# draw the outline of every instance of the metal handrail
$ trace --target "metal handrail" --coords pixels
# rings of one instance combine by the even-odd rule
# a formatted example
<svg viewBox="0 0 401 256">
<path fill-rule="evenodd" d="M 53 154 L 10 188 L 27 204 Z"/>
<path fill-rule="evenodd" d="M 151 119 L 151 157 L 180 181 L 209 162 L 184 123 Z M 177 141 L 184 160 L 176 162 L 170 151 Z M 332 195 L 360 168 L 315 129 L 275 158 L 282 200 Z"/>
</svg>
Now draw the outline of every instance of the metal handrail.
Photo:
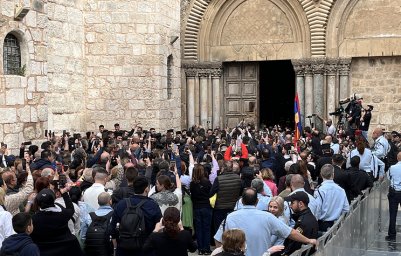
<svg viewBox="0 0 401 256">
<path fill-rule="evenodd" d="M 363 200 L 369 197 L 369 195 L 373 193 L 376 189 L 381 189 L 381 183 L 375 182 L 373 187 L 363 190 L 360 195 L 351 201 L 350 208 L 349 212 L 342 214 L 339 218 L 327 232 L 326 232 L 320 237 L 318 239 L 319 244 L 316 252 L 322 250 L 331 239 L 336 236 L 337 233 L 341 228 L 343 224 L 347 219 L 351 217 Z M 291 256 L 309 255 L 310 251 L 313 246 L 309 245 L 304 245 L 303 247 L 296 251 L 291 254 Z"/>
</svg>

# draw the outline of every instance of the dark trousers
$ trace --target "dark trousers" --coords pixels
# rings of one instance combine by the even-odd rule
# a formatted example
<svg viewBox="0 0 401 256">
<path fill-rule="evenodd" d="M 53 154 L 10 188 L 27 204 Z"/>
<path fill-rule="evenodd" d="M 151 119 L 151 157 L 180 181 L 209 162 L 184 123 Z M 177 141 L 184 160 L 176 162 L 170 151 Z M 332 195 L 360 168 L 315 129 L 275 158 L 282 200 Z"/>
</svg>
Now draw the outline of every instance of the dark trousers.
<svg viewBox="0 0 401 256">
<path fill-rule="evenodd" d="M 210 250 L 210 237 L 211 233 L 212 217 L 212 209 L 210 208 L 202 208 L 198 209 L 194 209 L 194 224 L 197 241 L 199 251 L 200 250 Z"/>
<path fill-rule="evenodd" d="M 334 225 L 334 221 L 323 221 L 319 220 L 318 223 L 319 227 L 319 231 L 321 232 L 325 232 L 331 227 Z"/>
<path fill-rule="evenodd" d="M 226 217 L 228 214 L 228 213 L 232 212 L 232 209 L 214 209 L 213 214 L 213 222 L 215 231 L 217 231 L 218 230 L 221 223 Z"/>
<path fill-rule="evenodd" d="M 398 209 L 398 206 L 401 205 L 401 192 L 396 192 L 392 191 L 394 192 L 389 192 L 388 196 L 389 204 L 389 222 L 388 235 L 391 236 L 396 236 L 396 221 Z"/>
</svg>

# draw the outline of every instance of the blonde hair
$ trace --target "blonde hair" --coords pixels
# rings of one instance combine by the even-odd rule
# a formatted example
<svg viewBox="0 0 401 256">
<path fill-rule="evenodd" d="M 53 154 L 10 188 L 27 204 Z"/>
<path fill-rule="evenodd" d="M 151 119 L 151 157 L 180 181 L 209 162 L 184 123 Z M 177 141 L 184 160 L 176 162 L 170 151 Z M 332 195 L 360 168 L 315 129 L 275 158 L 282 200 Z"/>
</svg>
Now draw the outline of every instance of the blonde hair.
<svg viewBox="0 0 401 256">
<path fill-rule="evenodd" d="M 4 205 L 5 201 L 5 193 L 4 189 L 0 187 L 0 205 Z"/>
<path fill-rule="evenodd" d="M 275 178 L 273 172 L 270 168 L 265 168 L 261 170 L 263 180 L 269 180 L 273 181 Z"/>
<path fill-rule="evenodd" d="M 246 241 L 245 234 L 242 230 L 238 229 L 230 229 L 232 230 L 227 230 L 223 233 L 222 238 L 222 244 L 223 250 L 224 252 L 235 253 L 242 252 L 242 250 L 244 246 Z"/>
<path fill-rule="evenodd" d="M 271 202 L 273 202 L 277 203 L 278 209 L 278 214 L 279 216 L 283 214 L 284 210 L 284 199 L 282 197 L 278 196 L 273 196 L 275 197 L 272 197 L 269 203 L 269 206 Z"/>
</svg>

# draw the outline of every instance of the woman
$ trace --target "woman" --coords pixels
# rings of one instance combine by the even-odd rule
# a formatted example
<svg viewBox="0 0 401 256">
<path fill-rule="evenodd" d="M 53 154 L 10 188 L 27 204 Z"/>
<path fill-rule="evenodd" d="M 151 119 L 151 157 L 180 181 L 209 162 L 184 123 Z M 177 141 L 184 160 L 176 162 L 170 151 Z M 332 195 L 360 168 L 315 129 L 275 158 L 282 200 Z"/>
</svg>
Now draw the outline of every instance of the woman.
<svg viewBox="0 0 401 256">
<path fill-rule="evenodd" d="M 197 163 L 194 168 L 193 173 L 192 180 L 190 184 L 191 198 L 193 203 L 194 213 L 194 219 L 195 229 L 198 246 L 198 255 L 211 255 L 210 244 L 211 223 L 212 219 L 212 209 L 210 205 L 209 199 L 209 195 L 212 185 L 206 175 L 203 166 Z"/>
<path fill-rule="evenodd" d="M 36 205 L 35 200 L 37 193 L 37 192 L 41 191 L 41 190 L 46 188 L 50 188 L 50 183 L 48 178 L 46 177 L 40 177 L 36 179 L 34 187 L 34 191 L 29 195 L 24 208 L 24 212 L 33 214 L 39 210 L 37 204 Z"/>
<path fill-rule="evenodd" d="M 222 248 L 216 248 L 212 255 L 221 256 L 244 256 L 246 251 L 246 243 L 245 234 L 242 230 L 238 229 L 232 229 L 224 232 L 222 236 Z M 217 252 L 219 253 L 214 253 Z"/>
<path fill-rule="evenodd" d="M 300 174 L 304 179 L 305 183 L 304 187 L 305 191 L 312 195 L 313 195 L 313 189 L 315 189 L 311 187 L 312 179 L 309 170 L 308 170 L 306 162 L 302 161 L 304 160 L 299 160 L 297 163 L 298 167 L 299 166 L 298 170 L 298 174 Z"/>
<path fill-rule="evenodd" d="M 3 188 L 3 184 L 0 184 L 1 185 L 0 190 L 0 247 L 1 249 L 2 242 L 8 237 L 14 234 L 14 232 L 12 224 L 12 214 L 7 211 L 6 210 L 4 206 L 5 196 L 5 191 Z M 0 183 L 3 183 L 3 180 L 0 179 Z"/>
<path fill-rule="evenodd" d="M 275 178 L 273 173 L 271 169 L 267 168 L 265 168 L 261 170 L 263 180 L 268 187 L 269 187 L 272 192 L 273 197 L 278 195 L 278 191 L 276 183 L 274 182 Z"/>
<path fill-rule="evenodd" d="M 347 159 L 346 167 L 349 168 L 351 167 L 350 163 L 350 159 L 355 156 L 359 156 L 360 160 L 359 169 L 364 170 L 369 175 L 372 180 L 373 181 L 374 181 L 374 177 L 373 170 L 374 167 L 372 162 L 373 160 L 373 155 L 370 149 L 366 148 L 366 146 L 365 141 L 361 140 L 357 140 L 356 143 L 356 148 L 351 151 L 348 156 Z"/>
<path fill-rule="evenodd" d="M 65 202 L 66 207 L 65 208 L 55 205 L 55 195 L 53 191 L 49 189 L 44 189 L 40 191 L 36 197 L 36 200 L 39 207 L 40 211 L 33 215 L 32 220 L 33 226 L 35 227 L 31 235 L 32 240 L 38 245 L 41 255 L 42 256 L 65 255 L 77 255 L 84 255 L 77 239 L 70 231 L 68 224 L 69 220 L 74 216 L 74 206 L 67 192 L 69 188 L 68 186 L 65 188 L 61 188 L 60 192 Z"/>
<path fill-rule="evenodd" d="M 175 188 L 169 177 L 166 175 L 161 175 L 156 178 L 156 189 L 158 192 L 151 195 L 150 198 L 154 199 L 158 204 L 161 210 L 162 215 L 166 209 L 171 206 L 176 207 L 180 212 L 182 205 L 182 195 L 181 182 L 177 172 L 175 172 L 176 182 L 177 187 Z"/>
<path fill-rule="evenodd" d="M 273 196 L 269 204 L 268 211 L 278 218 L 280 220 L 287 225 L 289 224 L 288 221 L 288 220 L 284 215 L 284 201 L 282 197 L 278 196 Z M 284 239 L 278 237 L 274 235 L 272 237 L 272 244 L 275 245 L 281 245 L 284 243 Z"/>
<path fill-rule="evenodd" d="M 150 254 L 152 251 L 154 256 L 188 256 L 188 250 L 193 253 L 197 248 L 196 243 L 192 241 L 192 238 L 190 232 L 183 229 L 182 225 L 180 222 L 180 212 L 174 207 L 168 207 L 165 211 L 163 217 L 159 223 L 157 223 L 155 228 L 152 234 L 148 238 L 145 243 L 143 249 L 146 255 Z"/>
</svg>

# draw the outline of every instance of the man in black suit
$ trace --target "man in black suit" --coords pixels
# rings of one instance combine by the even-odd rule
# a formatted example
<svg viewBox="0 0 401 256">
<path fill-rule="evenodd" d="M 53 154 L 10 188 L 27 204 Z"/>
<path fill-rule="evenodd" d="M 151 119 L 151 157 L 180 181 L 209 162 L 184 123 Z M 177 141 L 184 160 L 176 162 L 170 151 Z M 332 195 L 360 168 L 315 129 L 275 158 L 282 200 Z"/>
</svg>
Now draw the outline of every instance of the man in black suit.
<svg viewBox="0 0 401 256">
<path fill-rule="evenodd" d="M 332 157 L 332 164 L 334 168 L 334 182 L 344 189 L 347 196 L 347 198 L 349 202 L 351 201 L 350 197 L 351 187 L 351 183 L 349 174 L 350 173 L 343 169 L 342 168 L 345 160 L 341 154 L 334 154 Z"/>
<path fill-rule="evenodd" d="M 362 191 L 369 187 L 373 187 L 373 181 L 367 172 L 359 169 L 360 160 L 360 156 L 355 156 L 350 159 L 351 168 L 350 166 L 348 173 L 349 173 L 349 178 L 351 187 L 349 201 L 350 201 L 357 197 L 361 192 Z"/>
</svg>

